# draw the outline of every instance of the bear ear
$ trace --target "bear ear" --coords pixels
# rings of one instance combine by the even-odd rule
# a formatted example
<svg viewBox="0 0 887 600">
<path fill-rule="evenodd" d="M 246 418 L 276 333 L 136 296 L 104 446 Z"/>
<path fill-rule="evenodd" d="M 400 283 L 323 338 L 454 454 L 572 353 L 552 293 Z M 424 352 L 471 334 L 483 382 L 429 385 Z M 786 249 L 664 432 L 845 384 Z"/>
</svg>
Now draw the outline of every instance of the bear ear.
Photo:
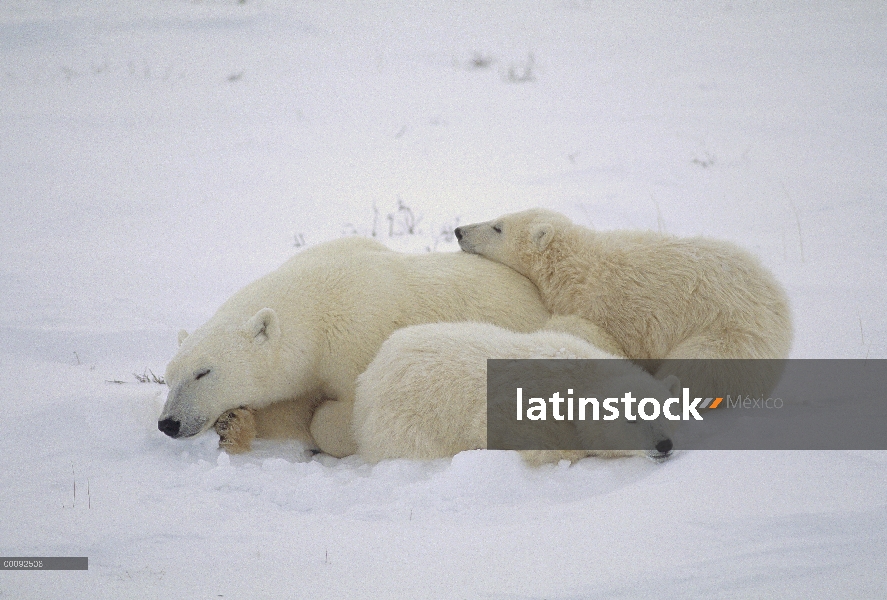
<svg viewBox="0 0 887 600">
<path fill-rule="evenodd" d="M 663 379 L 662 382 L 669 390 L 673 397 L 679 397 L 682 391 L 682 387 L 680 381 L 678 377 L 672 374 L 670 374 Z"/>
<path fill-rule="evenodd" d="M 544 250 L 554 237 L 554 229 L 552 225 L 547 223 L 543 223 L 532 226 L 531 234 L 532 240 L 539 251 Z"/>
<path fill-rule="evenodd" d="M 181 329 L 178 333 L 178 345 L 181 346 L 189 335 L 187 331 L 183 329 Z"/>
<path fill-rule="evenodd" d="M 280 336 L 279 320 L 275 311 L 270 308 L 263 308 L 256 313 L 245 325 L 245 331 L 250 338 L 257 343 L 263 343 L 269 340 L 273 340 Z"/>
</svg>

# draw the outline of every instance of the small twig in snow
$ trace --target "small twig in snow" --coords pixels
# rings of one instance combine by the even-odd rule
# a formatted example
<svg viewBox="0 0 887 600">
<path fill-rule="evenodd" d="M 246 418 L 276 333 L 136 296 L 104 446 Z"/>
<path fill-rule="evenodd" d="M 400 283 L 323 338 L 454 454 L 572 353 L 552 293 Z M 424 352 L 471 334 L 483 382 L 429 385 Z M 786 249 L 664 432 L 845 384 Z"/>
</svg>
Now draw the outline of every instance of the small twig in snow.
<svg viewBox="0 0 887 600">
<path fill-rule="evenodd" d="M 166 383 L 162 376 L 158 376 L 151 370 L 146 368 L 142 375 L 135 373 L 133 375 L 139 383 L 154 383 L 162 385 Z"/>
<path fill-rule="evenodd" d="M 657 229 L 660 234 L 665 233 L 664 219 L 663 219 L 661 211 L 658 203 L 655 198 L 656 197 L 650 196 L 653 202 L 656 210 L 657 220 Z"/>
<path fill-rule="evenodd" d="M 488 68 L 493 64 L 494 60 L 491 56 L 489 56 L 476 52 L 473 56 L 469 63 L 469 67 L 472 69 L 484 69 Z"/>
</svg>

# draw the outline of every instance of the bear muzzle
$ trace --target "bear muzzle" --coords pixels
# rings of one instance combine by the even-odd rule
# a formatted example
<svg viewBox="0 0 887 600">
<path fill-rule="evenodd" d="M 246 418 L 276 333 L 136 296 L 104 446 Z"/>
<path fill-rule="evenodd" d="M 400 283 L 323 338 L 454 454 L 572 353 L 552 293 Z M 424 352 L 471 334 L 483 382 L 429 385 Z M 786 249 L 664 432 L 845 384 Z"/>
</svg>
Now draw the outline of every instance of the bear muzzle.
<svg viewBox="0 0 887 600">
<path fill-rule="evenodd" d="M 466 236 L 467 231 L 465 227 L 458 227 L 454 229 L 454 234 L 456 238 L 461 250 L 470 253 L 474 253 L 474 247 Z"/>
<path fill-rule="evenodd" d="M 172 387 L 162 411 L 158 418 L 158 429 L 169 437 L 176 438 L 188 438 L 198 435 L 208 428 L 216 419 L 210 420 L 200 409 L 197 405 L 194 385 L 185 385 L 179 384 Z"/>
</svg>

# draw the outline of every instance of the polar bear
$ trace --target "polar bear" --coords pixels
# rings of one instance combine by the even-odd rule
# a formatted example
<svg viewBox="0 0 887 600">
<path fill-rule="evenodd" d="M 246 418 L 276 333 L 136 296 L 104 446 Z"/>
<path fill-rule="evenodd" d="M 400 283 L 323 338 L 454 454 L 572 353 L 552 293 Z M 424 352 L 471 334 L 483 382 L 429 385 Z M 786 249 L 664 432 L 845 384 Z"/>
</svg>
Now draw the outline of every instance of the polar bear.
<svg viewBox="0 0 887 600">
<path fill-rule="evenodd" d="M 413 326 L 396 331 L 385 342 L 365 372 L 358 377 L 353 424 L 359 455 L 370 463 L 391 458 L 432 459 L 452 456 L 461 451 L 487 447 L 487 358 L 540 359 L 559 358 L 604 359 L 589 364 L 593 372 L 583 372 L 583 393 L 602 399 L 622 397 L 629 390 L 638 398 L 656 398 L 661 403 L 680 394 L 680 383 L 673 375 L 661 382 L 627 360 L 617 358 L 572 335 L 549 331 L 519 334 L 488 323 L 436 323 Z M 545 421 L 543 435 L 531 446 L 553 448 L 589 448 L 595 442 L 646 449 L 642 451 L 543 450 L 524 451 L 525 458 L 532 463 L 578 459 L 592 455 L 611 456 L 646 453 L 655 458 L 664 458 L 672 451 L 672 443 L 661 418 L 655 421 L 560 421 L 550 418 Z M 501 423 L 514 418 L 514 404 L 510 401 L 503 405 L 493 404 Z"/>
<path fill-rule="evenodd" d="M 473 320 L 493 323 L 526 333 L 541 328 L 550 318 L 535 287 L 529 280 L 504 266 L 462 253 L 402 254 L 366 238 L 350 237 L 319 245 L 299 253 L 275 271 L 244 287 L 225 302 L 211 319 L 192 334 L 180 336 L 180 348 L 167 367 L 165 377 L 170 390 L 157 427 L 173 438 L 193 436 L 211 427 L 223 413 L 233 410 L 250 419 L 254 410 L 256 424 L 287 426 L 305 441 L 336 457 L 355 453 L 350 424 L 356 377 L 364 371 L 386 338 L 397 328 L 428 322 Z M 252 427 L 234 427 L 227 415 L 223 429 L 252 432 Z M 263 412 L 277 412 L 263 419 Z"/>
<path fill-rule="evenodd" d="M 626 231 L 594 231 L 574 224 L 561 214 L 542 209 L 533 209 L 458 228 L 454 231 L 462 249 L 511 267 L 537 284 L 548 309 L 555 314 L 578 315 L 598 328 L 585 337 L 597 346 L 618 355 L 643 361 L 659 378 L 673 372 L 695 392 L 716 395 L 742 389 L 754 395 L 772 390 L 781 372 L 780 361 L 755 361 L 708 363 L 696 360 L 659 360 L 668 359 L 785 359 L 792 341 L 792 326 L 787 297 L 779 284 L 754 256 L 728 242 L 699 237 L 681 238 L 650 232 Z"/>
</svg>

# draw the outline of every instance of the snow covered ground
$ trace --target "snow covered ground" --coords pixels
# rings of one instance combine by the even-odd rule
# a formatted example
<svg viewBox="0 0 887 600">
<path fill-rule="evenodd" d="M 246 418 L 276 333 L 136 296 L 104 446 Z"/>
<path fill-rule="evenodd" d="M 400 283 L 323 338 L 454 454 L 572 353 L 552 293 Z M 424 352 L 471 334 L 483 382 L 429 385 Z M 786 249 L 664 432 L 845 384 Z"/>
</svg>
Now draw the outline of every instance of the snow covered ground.
<svg viewBox="0 0 887 600">
<path fill-rule="evenodd" d="M 352 458 L 309 457 L 295 444 L 259 442 L 251 455 L 220 455 L 215 434 L 174 442 L 155 429 L 167 388 L 132 376 L 161 372 L 175 351 L 176 330 L 199 326 L 233 292 L 306 246 L 350 234 L 371 235 L 402 251 L 457 251 L 449 232 L 457 225 L 540 204 L 597 228 L 647 228 L 728 238 L 757 253 L 788 289 L 796 319 L 795 358 L 887 358 L 887 235 L 887 6 L 874 2 L 620 2 L 564 0 L 491 3 L 394 0 L 381 6 L 347 2 L 9 0 L 0 11 L 0 556 L 89 556 L 89 571 L 0 571 L 0 598 L 848 598 L 887 598 L 887 452 L 680 452 L 661 465 L 635 458 L 528 469 L 511 453 L 471 452 L 428 464 L 396 460 L 369 467 Z M 409 236 L 410 214 L 421 221 Z"/>
</svg>

